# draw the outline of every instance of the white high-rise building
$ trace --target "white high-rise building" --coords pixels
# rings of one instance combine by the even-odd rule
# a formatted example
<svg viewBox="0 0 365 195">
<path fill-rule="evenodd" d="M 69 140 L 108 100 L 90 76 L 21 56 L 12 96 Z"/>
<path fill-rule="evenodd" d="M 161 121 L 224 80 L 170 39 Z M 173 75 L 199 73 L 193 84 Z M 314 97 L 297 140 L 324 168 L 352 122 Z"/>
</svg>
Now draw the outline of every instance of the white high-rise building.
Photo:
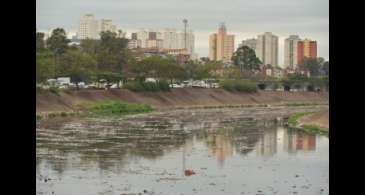
<svg viewBox="0 0 365 195">
<path fill-rule="evenodd" d="M 93 39 L 98 39 L 99 37 L 98 25 L 98 21 L 95 19 L 93 14 L 87 14 L 83 16 L 79 23 L 78 36 L 79 39 L 88 39 L 86 38 Z"/>
<path fill-rule="evenodd" d="M 285 40 L 284 51 L 284 64 L 285 68 L 290 68 L 294 69 L 297 67 L 298 57 L 298 42 L 301 41 L 301 40 L 298 35 L 290 35 L 288 39 L 287 37 Z"/>
<path fill-rule="evenodd" d="M 165 31 L 163 33 L 163 41 L 164 39 L 163 45 L 164 49 L 174 49 L 178 48 L 178 35 L 175 29 L 165 29 Z"/>
<path fill-rule="evenodd" d="M 109 31 L 112 32 L 117 32 L 116 27 L 117 26 L 113 25 L 112 20 L 108 19 L 102 19 L 101 22 L 101 26 L 100 31 L 103 32 Z"/>
<path fill-rule="evenodd" d="M 273 35 L 271 32 L 266 32 L 263 34 L 258 36 L 258 38 L 256 48 L 256 55 L 261 61 L 264 65 L 270 64 L 273 66 L 278 66 L 278 36 Z"/>
<path fill-rule="evenodd" d="M 137 32 L 137 39 L 140 40 L 141 40 L 141 48 L 146 48 L 147 46 L 147 41 L 149 36 L 149 32 L 147 30 L 143 29 L 141 29 L 141 30 Z"/>
</svg>

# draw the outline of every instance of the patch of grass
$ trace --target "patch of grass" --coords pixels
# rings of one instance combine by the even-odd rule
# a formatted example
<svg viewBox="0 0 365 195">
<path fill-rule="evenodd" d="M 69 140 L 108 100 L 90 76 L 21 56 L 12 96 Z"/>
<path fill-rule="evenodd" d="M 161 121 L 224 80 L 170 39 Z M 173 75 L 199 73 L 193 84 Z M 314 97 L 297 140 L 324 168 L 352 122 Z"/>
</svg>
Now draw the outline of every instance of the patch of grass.
<svg viewBox="0 0 365 195">
<path fill-rule="evenodd" d="M 237 91 L 242 92 L 253 93 L 257 92 L 257 86 L 255 82 L 242 80 L 225 80 L 220 82 L 220 86 L 222 86 L 222 88 L 228 91 Z"/>
<path fill-rule="evenodd" d="M 311 125 L 303 125 L 300 127 L 304 128 L 302 129 L 309 133 L 321 133 L 328 132 L 328 130 L 323 128 L 317 127 L 319 126 Z"/>
<path fill-rule="evenodd" d="M 92 114 L 101 115 L 115 115 L 119 116 L 122 115 L 133 114 L 149 112 L 153 111 L 152 107 L 148 105 L 142 104 L 132 104 L 120 102 L 108 101 L 109 102 L 93 103 L 86 106 L 88 112 Z"/>
<path fill-rule="evenodd" d="M 312 112 L 299 112 L 301 113 L 296 113 L 292 115 L 288 118 L 288 124 L 291 126 L 295 127 L 299 124 L 298 119 L 303 116 L 306 115 L 310 114 Z"/>
<path fill-rule="evenodd" d="M 286 103 L 285 106 L 287 106 L 291 107 L 292 105 L 292 107 L 299 106 L 310 106 L 319 105 L 318 103 L 310 102 L 294 102 L 290 103 Z"/>
</svg>

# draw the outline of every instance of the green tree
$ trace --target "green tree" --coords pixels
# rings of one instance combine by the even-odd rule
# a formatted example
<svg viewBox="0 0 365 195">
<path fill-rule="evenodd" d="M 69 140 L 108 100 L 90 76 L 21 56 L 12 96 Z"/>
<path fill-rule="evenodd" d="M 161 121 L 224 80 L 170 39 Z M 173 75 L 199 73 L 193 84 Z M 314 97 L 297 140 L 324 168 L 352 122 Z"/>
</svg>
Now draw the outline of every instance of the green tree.
<svg viewBox="0 0 365 195">
<path fill-rule="evenodd" d="M 172 84 L 174 79 L 181 80 L 184 78 L 184 70 L 182 67 L 175 63 L 171 60 L 167 59 L 163 59 L 161 63 L 157 67 L 156 72 L 158 72 L 159 77 L 164 79 L 168 79 L 170 80 L 170 84 Z"/>
<path fill-rule="evenodd" d="M 38 52 L 36 54 L 36 81 L 39 83 L 46 81 L 48 79 L 53 77 L 55 72 L 54 65 L 53 55 L 51 51 L 47 50 L 42 50 L 44 51 Z"/>
<path fill-rule="evenodd" d="M 63 76 L 70 77 L 72 82 L 76 84 L 77 89 L 79 89 L 79 82 L 84 81 L 88 81 L 92 76 L 93 75 L 96 68 L 96 61 L 89 55 L 78 50 L 68 50 L 63 56 L 62 54 L 60 61 L 60 65 L 58 68 L 58 72 L 59 76 Z"/>
<path fill-rule="evenodd" d="M 144 81 L 146 78 L 147 77 L 151 76 L 154 68 L 155 65 L 156 67 L 156 61 L 158 64 L 159 59 L 155 59 L 160 57 L 156 56 L 153 56 L 151 57 L 145 58 L 139 61 L 135 61 L 131 63 L 131 65 L 130 70 L 135 78 L 140 81 Z"/>
<path fill-rule="evenodd" d="M 309 71 L 312 77 L 313 76 L 319 76 L 320 72 L 321 66 L 324 62 L 324 59 L 322 58 L 304 58 L 302 64 L 301 64 L 298 66 L 302 69 L 305 69 Z"/>
<path fill-rule="evenodd" d="M 41 32 L 37 32 L 36 35 L 36 51 L 39 52 L 45 49 L 45 45 L 44 38 L 45 34 Z"/>
<path fill-rule="evenodd" d="M 57 28 L 53 30 L 51 35 L 47 40 L 47 47 L 57 55 L 58 54 L 62 54 L 66 51 L 68 47 L 68 43 L 70 42 L 67 38 L 65 30 L 61 28 Z"/>
<path fill-rule="evenodd" d="M 128 40 L 117 36 L 117 33 L 116 33 L 108 31 L 104 32 L 100 32 L 100 42 L 97 47 L 97 53 L 98 69 L 102 71 L 107 71 L 119 73 L 122 73 L 123 69 L 126 65 L 128 63 L 129 59 L 131 56 L 127 48 Z"/>
<path fill-rule="evenodd" d="M 322 68 L 323 71 L 326 76 L 329 76 L 329 61 L 327 61 L 323 63 Z"/>
<path fill-rule="evenodd" d="M 232 58 L 233 63 L 240 68 L 241 76 L 242 77 L 244 71 L 246 71 L 250 72 L 254 70 L 259 70 L 259 66 L 261 63 L 261 62 L 256 56 L 255 51 L 250 48 L 246 46 L 241 46 L 243 47 L 239 47 L 233 55 Z"/>
<path fill-rule="evenodd" d="M 199 65 L 193 61 L 191 60 L 189 60 L 183 67 L 184 73 L 184 77 L 187 79 L 194 79 L 198 76 L 196 74 L 197 72 L 197 68 Z"/>
<path fill-rule="evenodd" d="M 83 39 L 85 40 L 81 40 L 80 46 L 83 52 L 87 53 L 92 56 L 96 56 L 97 53 L 99 49 L 100 42 L 99 40 L 89 39 Z"/>
</svg>

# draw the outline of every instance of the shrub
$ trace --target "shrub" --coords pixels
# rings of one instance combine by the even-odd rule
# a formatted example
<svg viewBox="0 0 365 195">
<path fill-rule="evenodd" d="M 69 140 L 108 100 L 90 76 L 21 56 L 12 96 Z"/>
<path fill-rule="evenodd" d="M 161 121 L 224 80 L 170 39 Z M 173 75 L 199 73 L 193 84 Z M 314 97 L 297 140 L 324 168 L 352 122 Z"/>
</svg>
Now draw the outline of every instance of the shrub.
<svg viewBox="0 0 365 195">
<path fill-rule="evenodd" d="M 222 87 L 223 88 L 228 91 L 236 91 L 252 93 L 257 92 L 257 88 L 256 83 L 250 81 L 238 80 L 224 80 L 226 81 L 222 81 L 220 84 Z"/>
<path fill-rule="evenodd" d="M 265 90 L 266 88 L 266 84 L 262 83 L 258 84 L 259 89 L 261 90 Z"/>
<path fill-rule="evenodd" d="M 50 118 L 54 118 L 57 117 L 57 113 L 52 113 L 48 114 L 49 119 Z"/>
<path fill-rule="evenodd" d="M 50 86 L 49 91 L 54 94 L 59 95 L 59 88 L 55 87 L 51 87 Z"/>
<path fill-rule="evenodd" d="M 144 89 L 141 83 L 142 82 L 129 82 L 125 84 L 124 83 L 123 88 L 133 91 L 137 92 L 144 91 Z"/>
<path fill-rule="evenodd" d="M 141 92 L 146 91 L 151 92 L 166 91 L 170 91 L 170 89 L 169 84 L 165 81 L 160 81 L 155 83 L 153 82 L 140 82 L 132 81 L 134 82 L 129 82 L 123 86 L 123 88 L 136 92 Z"/>
<path fill-rule="evenodd" d="M 314 90 L 314 86 L 312 85 L 308 85 L 307 87 L 307 91 L 313 92 Z"/>
<path fill-rule="evenodd" d="M 42 116 L 40 115 L 36 115 L 36 120 L 41 120 L 42 118 Z"/>
<path fill-rule="evenodd" d="M 60 116 L 63 117 L 65 117 L 69 115 L 65 112 L 61 112 Z"/>
<path fill-rule="evenodd" d="M 167 81 L 163 80 L 161 81 L 159 81 L 158 84 L 160 90 L 163 91 L 170 91 L 170 87 Z"/>
</svg>

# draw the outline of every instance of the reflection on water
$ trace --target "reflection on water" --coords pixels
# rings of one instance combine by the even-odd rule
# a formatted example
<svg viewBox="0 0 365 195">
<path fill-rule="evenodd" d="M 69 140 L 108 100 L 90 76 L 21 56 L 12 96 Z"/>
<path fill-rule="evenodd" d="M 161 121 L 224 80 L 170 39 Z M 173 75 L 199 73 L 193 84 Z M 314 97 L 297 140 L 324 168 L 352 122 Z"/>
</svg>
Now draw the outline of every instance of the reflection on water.
<svg viewBox="0 0 365 195">
<path fill-rule="evenodd" d="M 310 135 L 291 129 L 287 129 L 272 121 L 243 119 L 234 122 L 200 121 L 185 121 L 181 122 L 173 121 L 145 121 L 137 127 L 126 129 L 113 122 L 93 121 L 82 123 L 73 121 L 60 125 L 37 129 L 37 192 L 47 194 L 54 191 L 58 194 L 95 194 L 99 192 L 107 194 L 134 192 L 141 192 L 145 189 L 161 194 L 187 193 L 202 194 L 238 194 L 242 192 L 248 192 L 257 193 L 257 189 L 264 191 L 268 194 L 300 192 L 304 194 L 315 194 L 328 192 L 328 138 L 318 135 Z M 187 169 L 193 169 L 197 174 L 186 178 L 182 172 Z M 303 175 L 294 182 L 294 174 Z M 44 182 L 44 178 L 51 178 L 51 181 Z M 298 188 L 292 189 L 295 184 Z"/>
</svg>

